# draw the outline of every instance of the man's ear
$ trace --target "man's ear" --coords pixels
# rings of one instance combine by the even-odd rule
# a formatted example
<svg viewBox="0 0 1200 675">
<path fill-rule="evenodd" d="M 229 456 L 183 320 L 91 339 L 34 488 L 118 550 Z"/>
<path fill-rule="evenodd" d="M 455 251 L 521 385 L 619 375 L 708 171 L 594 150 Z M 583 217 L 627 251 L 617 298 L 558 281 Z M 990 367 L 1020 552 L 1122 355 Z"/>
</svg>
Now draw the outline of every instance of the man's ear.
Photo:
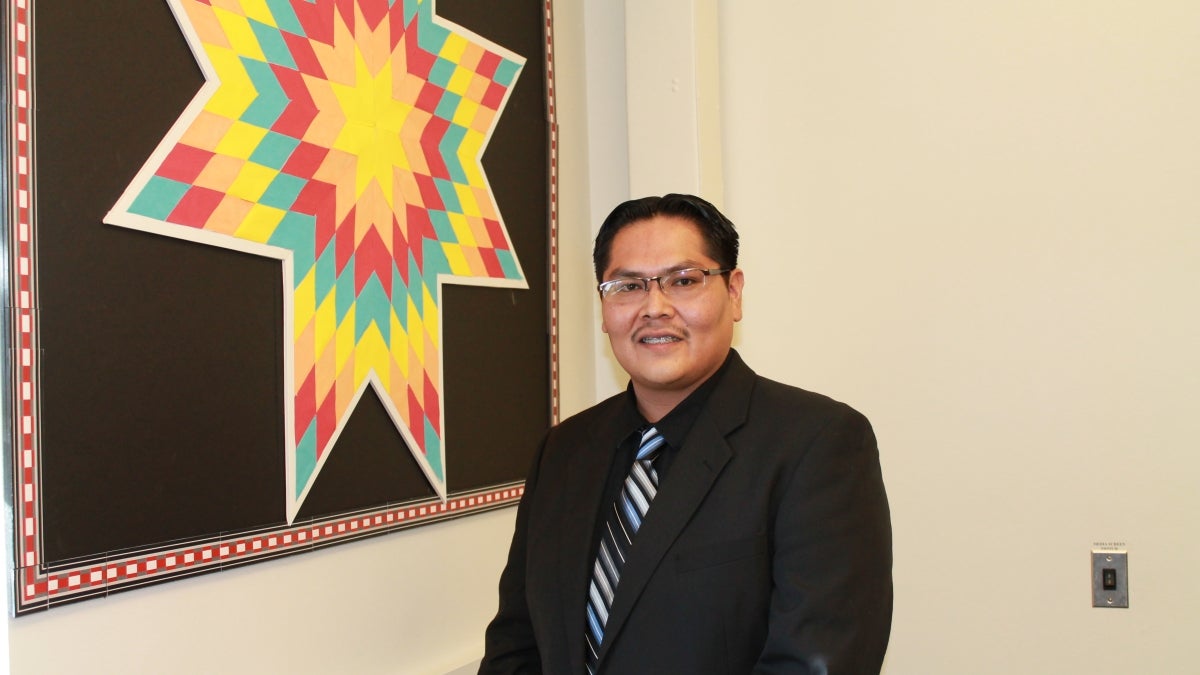
<svg viewBox="0 0 1200 675">
<path fill-rule="evenodd" d="M 743 271 L 739 268 L 729 272 L 728 287 L 733 310 L 733 317 L 735 322 L 742 320 L 742 292 L 744 284 L 744 276 Z"/>
</svg>

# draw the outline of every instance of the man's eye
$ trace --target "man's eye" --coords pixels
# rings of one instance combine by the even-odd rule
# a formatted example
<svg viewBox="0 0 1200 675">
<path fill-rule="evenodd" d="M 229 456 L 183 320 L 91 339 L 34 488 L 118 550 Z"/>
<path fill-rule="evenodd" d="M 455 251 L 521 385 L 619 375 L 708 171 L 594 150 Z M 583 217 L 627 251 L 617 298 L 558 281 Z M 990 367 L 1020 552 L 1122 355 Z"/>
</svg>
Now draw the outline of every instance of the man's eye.
<svg viewBox="0 0 1200 675">
<path fill-rule="evenodd" d="M 686 288 L 701 283 L 701 275 L 690 271 L 673 275 L 670 280 L 671 287 Z"/>
<path fill-rule="evenodd" d="M 641 290 L 642 287 L 640 281 L 628 280 L 624 280 L 614 285 L 613 290 L 614 293 L 627 293 Z"/>
</svg>

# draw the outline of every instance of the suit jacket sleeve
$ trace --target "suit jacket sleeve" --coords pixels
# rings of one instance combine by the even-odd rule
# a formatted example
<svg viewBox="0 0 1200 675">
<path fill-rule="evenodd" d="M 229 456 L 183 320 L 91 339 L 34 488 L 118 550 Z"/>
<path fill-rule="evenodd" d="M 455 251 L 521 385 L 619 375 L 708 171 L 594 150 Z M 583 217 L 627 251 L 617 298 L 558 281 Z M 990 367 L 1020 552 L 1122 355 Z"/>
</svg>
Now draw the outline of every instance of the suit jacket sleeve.
<svg viewBox="0 0 1200 675">
<path fill-rule="evenodd" d="M 810 445 L 783 492 L 774 524 L 773 578 L 767 639 L 754 672 L 759 673 L 827 673 L 831 675 L 859 675 L 880 672 L 890 633 L 892 602 L 890 514 L 881 474 L 875 437 L 867 418 L 846 407 L 846 413 L 826 426 Z"/>
<path fill-rule="evenodd" d="M 515 528 L 507 562 L 499 583 L 499 610 L 485 632 L 485 654 L 478 672 L 483 675 L 542 673 L 540 656 L 526 598 L 526 563 L 529 510 L 536 488 L 538 473 L 545 447 L 544 443 L 536 454 L 525 484 L 525 492 L 518 506 Z"/>
</svg>

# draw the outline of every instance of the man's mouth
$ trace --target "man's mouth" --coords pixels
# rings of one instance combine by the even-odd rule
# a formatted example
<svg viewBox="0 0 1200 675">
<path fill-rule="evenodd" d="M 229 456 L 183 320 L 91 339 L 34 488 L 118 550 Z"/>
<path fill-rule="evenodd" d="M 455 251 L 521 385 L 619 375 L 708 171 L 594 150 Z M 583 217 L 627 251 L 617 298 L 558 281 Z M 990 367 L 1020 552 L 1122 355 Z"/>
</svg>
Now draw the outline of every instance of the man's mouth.
<svg viewBox="0 0 1200 675">
<path fill-rule="evenodd" d="M 640 339 L 640 342 L 647 344 L 663 344 L 680 341 L 680 338 L 672 336 L 648 336 Z"/>
</svg>

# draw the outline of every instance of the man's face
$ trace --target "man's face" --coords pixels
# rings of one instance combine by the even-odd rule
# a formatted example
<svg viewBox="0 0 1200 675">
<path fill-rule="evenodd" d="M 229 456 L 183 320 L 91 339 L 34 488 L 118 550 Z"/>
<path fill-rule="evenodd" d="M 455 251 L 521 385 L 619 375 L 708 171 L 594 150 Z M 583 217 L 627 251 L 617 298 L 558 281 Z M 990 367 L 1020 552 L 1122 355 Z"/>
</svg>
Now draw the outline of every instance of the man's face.
<svg viewBox="0 0 1200 675">
<path fill-rule="evenodd" d="M 615 357 L 630 377 L 639 399 L 647 396 L 679 402 L 720 368 L 731 346 L 734 323 L 741 319 L 742 271 L 737 269 L 728 275 L 728 285 L 721 276 L 709 276 L 700 291 L 681 300 L 663 293 L 656 282 L 651 282 L 649 293 L 640 292 L 635 302 L 621 304 L 602 300 L 603 331 L 608 334 Z M 621 277 L 654 277 L 685 268 L 710 269 L 720 267 L 706 252 L 706 245 L 697 226 L 685 218 L 673 216 L 657 216 L 625 226 L 613 239 L 609 264 L 603 275 L 603 281 Z"/>
</svg>

